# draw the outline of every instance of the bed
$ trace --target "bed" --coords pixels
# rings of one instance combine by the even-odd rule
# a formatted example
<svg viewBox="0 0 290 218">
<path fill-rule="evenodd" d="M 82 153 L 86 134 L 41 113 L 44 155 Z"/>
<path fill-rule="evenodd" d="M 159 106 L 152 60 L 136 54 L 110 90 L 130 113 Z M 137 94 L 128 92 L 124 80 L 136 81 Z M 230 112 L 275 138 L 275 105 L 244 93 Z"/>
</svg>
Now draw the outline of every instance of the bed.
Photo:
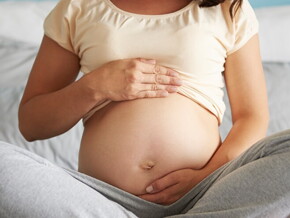
<svg viewBox="0 0 290 218">
<path fill-rule="evenodd" d="M 78 155 L 79 145 L 83 127 L 81 121 L 65 134 L 46 140 L 31 142 L 27 142 L 21 135 L 18 129 L 18 122 L 17 117 L 18 105 L 22 95 L 26 82 L 29 73 L 35 57 L 43 34 L 42 25 L 44 18 L 57 2 L 52 1 L 28 2 L 0 1 L 0 141 L 3 141 L 20 146 L 37 154 L 45 158 L 59 166 L 70 169 L 77 169 Z M 268 135 L 284 130 L 290 129 L 290 99 L 289 95 L 290 73 L 290 6 L 285 6 L 281 7 L 262 8 L 255 10 L 260 23 L 260 29 L 261 49 L 269 99 L 270 117 L 270 123 L 268 131 Z M 225 100 L 227 108 L 223 122 L 220 128 L 222 138 L 225 138 L 231 126 L 231 115 L 227 96 L 225 96 Z"/>
</svg>

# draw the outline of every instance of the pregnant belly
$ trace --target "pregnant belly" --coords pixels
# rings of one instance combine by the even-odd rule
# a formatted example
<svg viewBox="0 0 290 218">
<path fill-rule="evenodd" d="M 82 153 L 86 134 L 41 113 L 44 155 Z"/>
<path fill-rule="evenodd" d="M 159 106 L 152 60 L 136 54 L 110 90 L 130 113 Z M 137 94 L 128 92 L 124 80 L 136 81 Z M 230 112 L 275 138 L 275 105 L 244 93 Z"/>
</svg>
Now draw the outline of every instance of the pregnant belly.
<svg viewBox="0 0 290 218">
<path fill-rule="evenodd" d="M 86 123 L 82 139 L 79 155 L 79 171 L 101 180 L 135 195 L 144 194 L 147 186 L 155 180 L 162 177 L 171 172 L 181 169 L 189 168 L 198 169 L 202 168 L 209 160 L 219 145 L 220 141 L 217 118 L 209 112 L 191 100 L 179 94 L 172 94 L 166 98 L 132 100 L 134 101 L 114 102 L 96 112 Z"/>
</svg>

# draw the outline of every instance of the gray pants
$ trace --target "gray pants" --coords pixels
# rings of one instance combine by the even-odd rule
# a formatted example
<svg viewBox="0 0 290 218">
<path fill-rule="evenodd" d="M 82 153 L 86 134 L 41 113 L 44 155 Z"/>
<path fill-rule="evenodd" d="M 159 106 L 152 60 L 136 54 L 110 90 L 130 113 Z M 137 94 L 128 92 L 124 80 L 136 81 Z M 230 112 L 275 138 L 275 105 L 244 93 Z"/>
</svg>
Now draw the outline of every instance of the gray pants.
<svg viewBox="0 0 290 218">
<path fill-rule="evenodd" d="M 79 217 L 83 218 L 92 217 L 164 217 L 169 216 L 173 217 L 232 218 L 258 217 L 285 218 L 290 215 L 290 129 L 262 140 L 254 145 L 238 158 L 223 166 L 210 175 L 197 185 L 180 200 L 169 206 L 163 206 L 148 202 L 96 179 L 72 170 L 63 169 L 32 153 L 18 147 L 5 143 L 0 143 L 0 218 L 35 217 L 62 217 Z"/>
</svg>

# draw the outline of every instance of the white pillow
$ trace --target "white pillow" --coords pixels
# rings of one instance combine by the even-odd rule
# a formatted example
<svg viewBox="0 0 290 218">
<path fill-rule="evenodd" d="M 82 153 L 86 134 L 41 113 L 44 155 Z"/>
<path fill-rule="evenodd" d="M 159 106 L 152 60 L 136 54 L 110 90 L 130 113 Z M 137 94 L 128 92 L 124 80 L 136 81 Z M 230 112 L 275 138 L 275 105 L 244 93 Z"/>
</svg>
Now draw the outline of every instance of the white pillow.
<svg viewBox="0 0 290 218">
<path fill-rule="evenodd" d="M 290 6 L 280 6 L 278 7 L 269 7 L 257 9 L 255 10 L 260 26 L 260 37 L 261 53 L 263 61 L 276 62 L 290 62 Z"/>
<path fill-rule="evenodd" d="M 0 3 L 0 36 L 6 37 L 18 41 L 22 41 L 30 43 L 35 45 L 39 45 L 41 41 L 43 34 L 43 23 L 45 18 L 55 5 L 56 5 L 57 1 L 43 1 L 39 2 L 33 1 L 26 1 L 22 2 L 12 1 L 4 1 Z"/>
</svg>

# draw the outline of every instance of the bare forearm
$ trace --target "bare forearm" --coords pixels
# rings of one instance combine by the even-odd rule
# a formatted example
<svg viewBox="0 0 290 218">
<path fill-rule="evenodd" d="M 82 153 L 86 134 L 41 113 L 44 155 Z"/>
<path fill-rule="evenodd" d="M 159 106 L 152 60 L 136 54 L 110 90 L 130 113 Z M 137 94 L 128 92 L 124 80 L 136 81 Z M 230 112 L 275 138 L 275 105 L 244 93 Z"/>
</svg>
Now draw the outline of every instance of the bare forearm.
<svg viewBox="0 0 290 218">
<path fill-rule="evenodd" d="M 221 166 L 237 157 L 249 148 L 256 142 L 261 139 L 265 136 L 268 124 L 268 117 L 249 116 L 244 118 L 238 119 L 234 124 L 231 130 L 226 138 L 222 144 L 208 163 L 203 170 L 208 174 L 209 174 Z"/>
<path fill-rule="evenodd" d="M 49 138 L 63 133 L 71 128 L 95 105 L 104 99 L 100 96 L 98 96 L 89 89 L 86 82 L 86 78 L 83 78 L 62 89 L 51 93 L 39 95 L 22 104 L 19 109 L 19 126 L 20 130 L 26 139 L 30 141 Z"/>
</svg>

